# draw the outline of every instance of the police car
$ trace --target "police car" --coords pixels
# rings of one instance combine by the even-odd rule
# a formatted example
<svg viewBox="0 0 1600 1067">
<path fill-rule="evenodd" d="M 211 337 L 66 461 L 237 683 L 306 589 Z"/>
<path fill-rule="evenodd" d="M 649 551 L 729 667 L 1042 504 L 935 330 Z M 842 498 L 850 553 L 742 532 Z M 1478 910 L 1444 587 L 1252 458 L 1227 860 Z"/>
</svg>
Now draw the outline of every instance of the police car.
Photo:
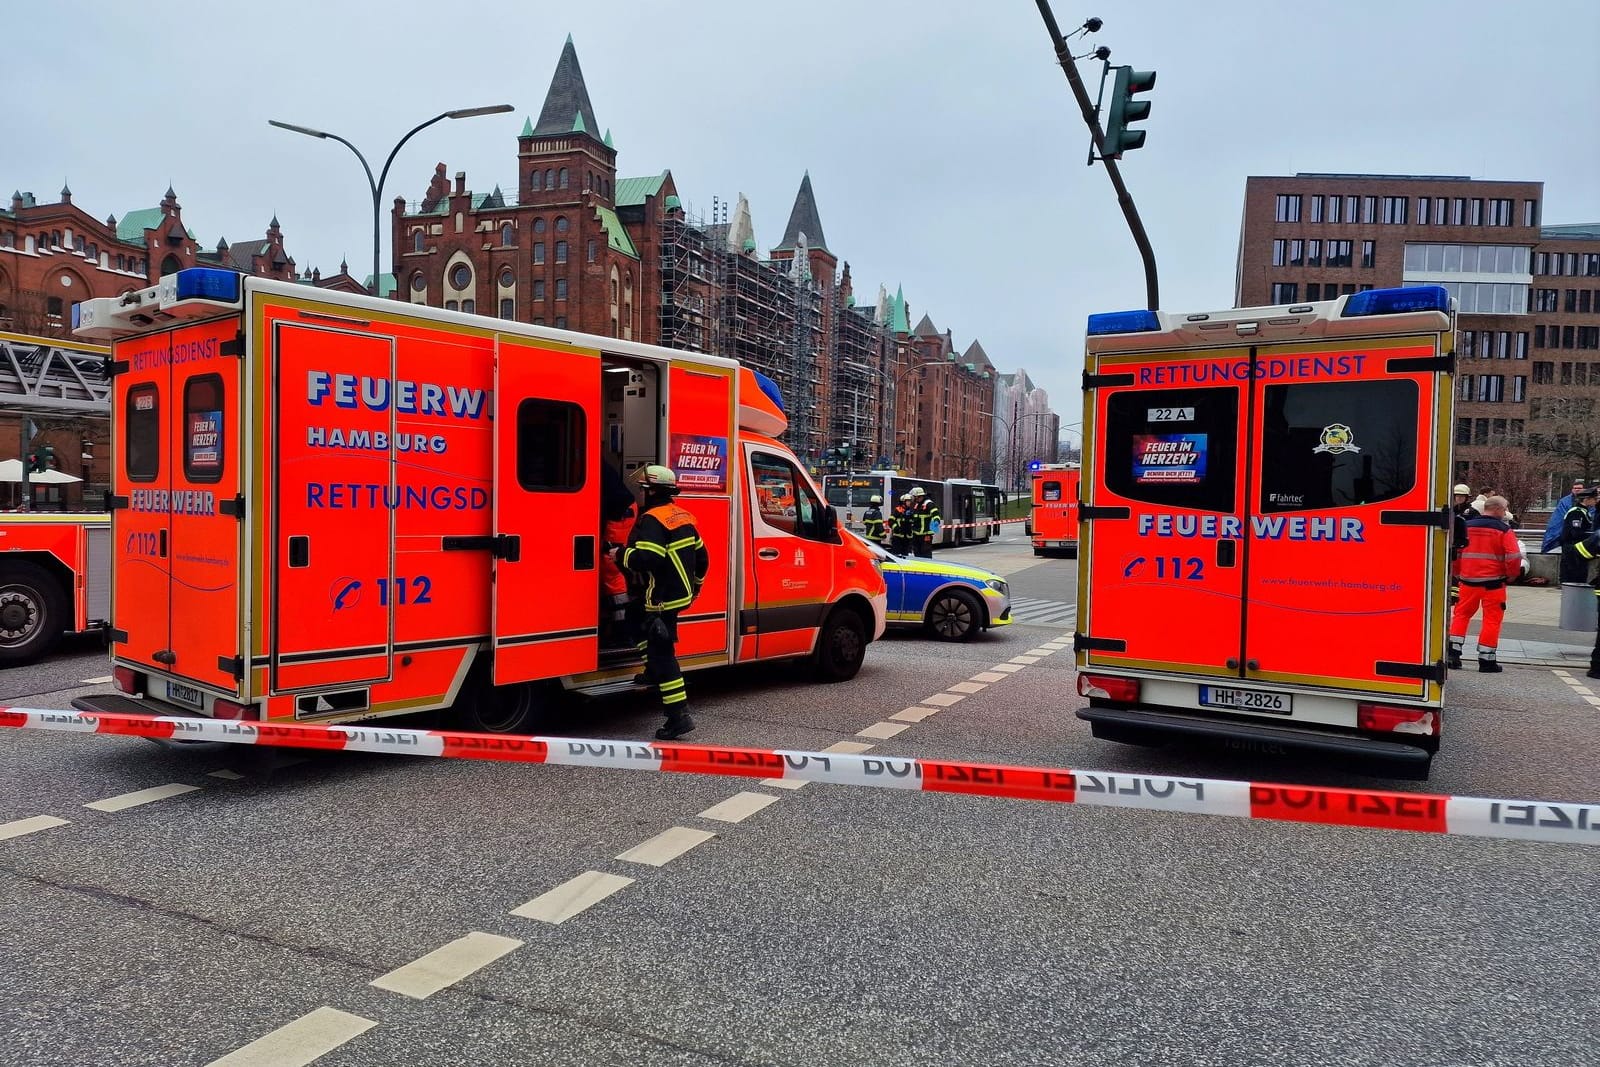
<svg viewBox="0 0 1600 1067">
<path fill-rule="evenodd" d="M 887 622 L 890 627 L 921 627 L 930 635 L 946 641 L 967 641 L 984 629 L 1011 624 L 1009 586 L 999 575 L 980 568 L 933 559 L 899 556 L 852 533 L 871 548 L 888 587 Z"/>
</svg>

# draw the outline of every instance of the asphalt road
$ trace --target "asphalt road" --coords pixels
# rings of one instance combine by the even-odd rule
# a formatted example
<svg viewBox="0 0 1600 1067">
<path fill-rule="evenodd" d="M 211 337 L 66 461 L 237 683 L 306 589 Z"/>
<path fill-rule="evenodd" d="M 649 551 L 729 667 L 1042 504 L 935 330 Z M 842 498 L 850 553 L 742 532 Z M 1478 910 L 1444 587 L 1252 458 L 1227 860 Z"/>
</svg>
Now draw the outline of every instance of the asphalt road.
<svg viewBox="0 0 1600 1067">
<path fill-rule="evenodd" d="M 248 749 L 167 750 L 137 739 L 0 730 L 0 827 L 44 815 L 68 821 L 0 841 L 0 1064 L 739 1064 L 1590 1064 L 1597 1041 L 1600 850 L 816 785 L 791 790 L 735 779 Z M 734 671 L 690 680 L 699 741 L 818 749 L 846 741 L 887 754 L 1585 801 L 1600 799 L 1600 711 L 1547 669 L 1453 677 L 1447 743 L 1425 785 L 1361 779 L 1330 765 L 1127 748 L 1093 740 L 1077 718 L 1070 652 L 1056 652 L 967 694 L 950 688 L 1072 630 L 1073 562 L 1035 559 L 1019 540 L 950 554 L 1004 572 L 1033 616 L 962 646 L 891 635 L 852 683 L 814 686 L 797 670 Z M 62 707 L 110 669 L 96 652 L 80 650 L 0 675 L 0 703 Z M 641 701 L 617 699 L 585 706 L 553 728 L 575 736 L 644 738 L 657 719 Z M 84 806 L 162 785 L 194 788 L 112 811 Z M 888 718 L 939 693 L 962 698 L 913 724 Z"/>
</svg>

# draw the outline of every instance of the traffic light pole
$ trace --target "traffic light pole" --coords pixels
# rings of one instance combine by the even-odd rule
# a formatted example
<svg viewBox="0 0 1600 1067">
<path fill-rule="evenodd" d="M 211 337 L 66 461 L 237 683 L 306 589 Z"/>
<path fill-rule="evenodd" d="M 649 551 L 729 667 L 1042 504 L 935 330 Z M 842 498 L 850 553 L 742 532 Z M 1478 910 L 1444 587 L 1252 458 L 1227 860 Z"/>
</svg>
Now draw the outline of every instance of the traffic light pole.
<svg viewBox="0 0 1600 1067">
<path fill-rule="evenodd" d="M 1063 37 L 1047 0 L 1035 0 L 1049 32 L 1058 61 L 1064 72 L 1111 181 L 1143 262 L 1146 280 L 1148 310 L 1158 310 L 1159 296 L 1157 269 L 1154 253 L 1131 195 L 1122 179 L 1116 160 L 1109 156 L 1095 106 L 1089 97 L 1066 42 Z"/>
</svg>

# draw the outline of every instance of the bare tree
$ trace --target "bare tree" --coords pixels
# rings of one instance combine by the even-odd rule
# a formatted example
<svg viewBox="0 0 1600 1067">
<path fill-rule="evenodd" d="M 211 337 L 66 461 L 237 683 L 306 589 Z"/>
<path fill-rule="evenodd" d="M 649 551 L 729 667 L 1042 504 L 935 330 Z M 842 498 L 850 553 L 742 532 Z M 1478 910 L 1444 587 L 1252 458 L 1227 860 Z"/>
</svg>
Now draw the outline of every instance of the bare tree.
<svg viewBox="0 0 1600 1067">
<path fill-rule="evenodd" d="M 1548 478 L 1547 466 L 1523 442 L 1506 437 L 1496 437 L 1472 460 L 1472 474 L 1477 484 L 1491 486 L 1511 503 L 1511 513 L 1520 515 L 1525 509 L 1538 505 L 1545 497 Z"/>
</svg>

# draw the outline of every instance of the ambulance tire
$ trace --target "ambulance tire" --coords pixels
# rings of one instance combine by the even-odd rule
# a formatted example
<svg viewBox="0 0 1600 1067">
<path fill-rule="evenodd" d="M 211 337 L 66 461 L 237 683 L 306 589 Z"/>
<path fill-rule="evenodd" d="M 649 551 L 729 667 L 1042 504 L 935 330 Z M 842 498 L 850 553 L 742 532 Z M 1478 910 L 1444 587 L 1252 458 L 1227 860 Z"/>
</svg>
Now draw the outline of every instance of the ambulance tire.
<svg viewBox="0 0 1600 1067">
<path fill-rule="evenodd" d="M 822 625 L 812 663 L 816 672 L 826 683 L 847 681 L 855 677 L 863 663 L 870 635 L 867 625 L 857 611 L 848 606 L 841 605 L 833 610 Z"/>
<path fill-rule="evenodd" d="M 471 688 L 470 693 L 457 702 L 453 710 L 457 728 L 470 732 L 493 734 L 519 734 L 536 733 L 541 725 L 546 724 L 560 703 L 560 687 L 550 682 L 529 682 L 503 686 L 494 686 L 486 681 Z"/>
<path fill-rule="evenodd" d="M 42 657 L 53 649 L 70 625 L 70 603 L 60 581 L 50 572 L 37 564 L 23 560 L 0 563 L 0 665 L 16 665 Z"/>
<path fill-rule="evenodd" d="M 969 641 L 983 629 L 986 620 L 984 607 L 976 595 L 964 589 L 951 588 L 939 592 L 929 604 L 925 612 L 924 627 L 931 635 L 941 640 L 955 642 Z"/>
</svg>

